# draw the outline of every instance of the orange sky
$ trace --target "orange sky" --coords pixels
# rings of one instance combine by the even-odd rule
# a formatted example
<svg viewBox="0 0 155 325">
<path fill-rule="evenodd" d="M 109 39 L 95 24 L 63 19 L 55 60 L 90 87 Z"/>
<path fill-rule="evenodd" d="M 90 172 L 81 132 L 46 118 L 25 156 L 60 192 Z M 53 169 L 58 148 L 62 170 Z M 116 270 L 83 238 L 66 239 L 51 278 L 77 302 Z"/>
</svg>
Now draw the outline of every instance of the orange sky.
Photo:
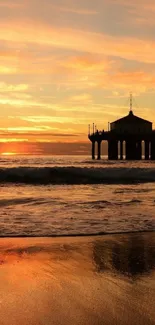
<svg viewBox="0 0 155 325">
<path fill-rule="evenodd" d="M 73 153 L 87 153 L 87 125 L 94 122 L 99 129 L 107 129 L 108 123 L 128 113 L 128 98 L 131 90 L 135 98 L 134 106 L 134 113 L 155 122 L 154 114 L 155 94 L 155 72 L 154 68 L 155 58 L 155 5 L 154 0 L 147 2 L 143 0 L 113 0 L 26 0 L 0 0 L 0 7 L 0 107 L 0 152 L 29 153 L 61 153 L 64 142 L 67 155 L 74 145 Z"/>
</svg>

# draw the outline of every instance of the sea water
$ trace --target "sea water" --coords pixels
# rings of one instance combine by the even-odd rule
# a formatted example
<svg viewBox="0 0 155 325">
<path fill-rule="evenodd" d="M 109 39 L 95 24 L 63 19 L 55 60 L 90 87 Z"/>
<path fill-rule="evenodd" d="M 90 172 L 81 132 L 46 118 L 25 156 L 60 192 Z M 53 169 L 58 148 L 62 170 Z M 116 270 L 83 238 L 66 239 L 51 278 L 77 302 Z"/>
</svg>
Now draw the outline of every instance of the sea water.
<svg viewBox="0 0 155 325">
<path fill-rule="evenodd" d="M 59 156 L 55 157 L 51 156 L 3 156 L 0 160 L 0 207 L 1 211 L 0 218 L 0 236 L 42 236 L 83 235 L 107 233 L 119 233 L 145 231 L 155 231 L 155 162 L 151 161 L 128 162 L 126 161 L 109 161 L 105 158 L 100 161 L 92 161 L 89 157 L 79 156 Z"/>
</svg>

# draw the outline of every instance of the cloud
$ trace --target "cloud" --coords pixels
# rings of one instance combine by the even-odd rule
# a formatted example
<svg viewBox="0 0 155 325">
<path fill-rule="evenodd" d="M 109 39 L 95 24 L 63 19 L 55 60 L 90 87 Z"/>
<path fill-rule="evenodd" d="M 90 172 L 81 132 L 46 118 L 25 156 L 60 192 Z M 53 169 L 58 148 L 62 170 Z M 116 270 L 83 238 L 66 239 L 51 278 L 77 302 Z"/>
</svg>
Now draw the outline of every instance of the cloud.
<svg viewBox="0 0 155 325">
<path fill-rule="evenodd" d="M 76 124 L 81 123 L 79 122 L 85 118 L 81 116 L 77 117 L 76 118 L 76 114 L 72 116 L 51 116 L 47 117 L 43 116 L 21 116 L 20 119 L 26 121 L 34 123 L 46 122 L 49 123 L 57 123 L 61 124 L 68 123 L 66 124 L 71 123 L 69 124 L 76 123 Z"/>
<path fill-rule="evenodd" d="M 16 131 L 16 133 L 25 133 L 25 131 L 30 132 L 40 132 L 44 131 L 43 132 L 47 131 L 51 129 L 51 127 L 47 126 L 35 126 L 31 127 L 33 126 L 29 127 L 31 126 L 25 127 L 26 126 L 23 126 L 19 127 L 5 127 L 7 128 L 0 127 L 0 131 L 3 131 L 5 134 L 5 132 L 9 132 Z"/>
<path fill-rule="evenodd" d="M 32 100 L 24 99 L 17 99 L 13 98 L 3 97 L 0 95 L 0 105 L 8 105 L 13 106 L 26 107 L 28 106 L 33 107 L 33 106 L 37 107 L 41 106 L 42 108 L 42 104 L 40 102 L 36 102 L 31 99 Z"/>
<path fill-rule="evenodd" d="M 96 10 L 82 9 L 75 8 L 71 7 L 73 8 L 69 7 L 71 8 L 67 7 L 57 7 L 57 9 L 63 12 L 75 14 L 80 15 L 97 15 L 98 13 Z"/>
<path fill-rule="evenodd" d="M 79 135 L 75 133 L 74 134 L 68 133 L 44 133 L 40 134 L 39 132 L 32 133 L 30 132 L 26 132 L 28 133 L 21 131 L 23 132 L 18 133 L 14 132 L 10 132 L 6 134 L 6 130 L 5 132 L 0 134 L 0 137 L 3 137 L 0 142 L 13 141 L 20 141 L 20 142 L 24 141 L 28 141 L 28 138 L 35 137 L 36 139 L 36 136 L 40 137 L 44 141 L 45 141 L 44 138 L 55 137 L 78 137 Z M 21 136 L 24 137 L 28 137 L 26 138 L 21 138 Z M 12 137 L 16 137 L 17 138 L 12 138 Z M 0 131 L 2 131 L 1 128 Z"/>
<path fill-rule="evenodd" d="M 115 80 L 119 80 L 120 84 L 122 82 L 123 84 L 127 83 L 132 84 L 138 84 L 140 81 L 140 84 L 143 84 L 147 86 L 149 85 L 150 86 L 155 85 L 155 73 L 154 75 L 147 73 L 146 73 L 143 71 L 127 71 L 121 72 L 120 70 L 115 76 Z"/>
<path fill-rule="evenodd" d="M 11 67 L 3 65 L 0 65 L 0 72 L 1 76 L 2 74 L 6 75 L 7 74 L 16 74 L 17 72 L 17 71 L 16 67 Z"/>
<path fill-rule="evenodd" d="M 135 60 L 148 63 L 155 63 L 155 41 L 151 40 L 144 40 L 136 38 L 128 37 L 118 37 L 110 36 L 106 34 L 84 31 L 76 29 L 64 28 L 59 28 L 55 26 L 50 26 L 39 24 L 35 21 L 35 30 L 34 27 L 34 22 L 29 21 L 25 22 L 19 22 L 12 22 L 12 31 L 10 31 L 10 26 L 4 23 L 1 23 L 1 39 L 5 40 L 5 41 L 24 42 L 28 44 L 35 43 L 44 46 L 46 45 L 56 47 L 63 49 L 70 49 L 78 51 L 94 53 L 98 54 L 102 54 L 106 56 L 114 56 L 122 58 L 129 60 Z"/>
<path fill-rule="evenodd" d="M 20 142 L 18 143 L 22 142 L 21 143 L 30 141 L 26 138 L 17 138 L 16 136 L 18 135 L 15 134 L 15 138 L 12 138 L 13 135 L 11 135 L 11 138 L 4 138 L 4 134 L 0 134 L 0 143 L 9 143 Z"/>
<path fill-rule="evenodd" d="M 15 8 L 20 8 L 24 6 L 24 0 L 23 2 L 6 0 L 5 1 L 1 0 L 0 5 L 0 7 L 5 7 L 3 8 L 7 7 L 5 8 L 12 8 L 10 9 Z"/>
<path fill-rule="evenodd" d="M 3 82 L 0 82 L 0 92 L 14 92 L 27 91 L 29 88 L 30 87 L 26 84 L 19 84 L 15 85 L 11 84 L 7 84 Z"/>
<path fill-rule="evenodd" d="M 58 63 L 68 69 L 69 71 L 73 71 L 73 73 L 79 73 L 96 74 L 101 71 L 103 72 L 109 70 L 115 64 L 115 60 L 107 57 L 105 57 L 102 55 L 93 54 L 89 53 L 85 53 L 87 54 L 81 54 L 75 56 L 69 57 L 65 60 Z"/>
<path fill-rule="evenodd" d="M 154 0 L 144 1 L 146 0 L 140 0 L 136 1 L 132 0 L 117 0 L 117 2 L 114 0 L 108 0 L 108 2 L 109 6 L 113 6 L 114 8 L 118 7 L 123 14 L 122 16 L 124 19 L 124 25 L 125 27 L 128 23 L 132 27 L 134 24 L 134 27 L 143 27 L 148 28 L 151 26 L 155 27 L 154 26 L 153 21 L 154 23 L 155 15 L 155 5 Z M 136 30 L 137 34 L 138 30 Z"/>
<path fill-rule="evenodd" d="M 87 103 L 92 103 L 92 96 L 89 94 L 83 93 L 85 94 L 74 95 L 76 96 L 71 96 L 68 100 L 72 102 L 76 102 L 78 103 L 80 102 L 84 104 L 86 103 L 89 104 Z"/>
</svg>

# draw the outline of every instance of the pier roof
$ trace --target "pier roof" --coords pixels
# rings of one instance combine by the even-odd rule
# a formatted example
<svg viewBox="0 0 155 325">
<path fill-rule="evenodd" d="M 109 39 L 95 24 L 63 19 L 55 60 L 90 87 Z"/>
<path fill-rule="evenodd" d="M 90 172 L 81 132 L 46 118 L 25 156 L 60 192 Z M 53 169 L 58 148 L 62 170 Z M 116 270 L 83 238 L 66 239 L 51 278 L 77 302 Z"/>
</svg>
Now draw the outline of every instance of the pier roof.
<svg viewBox="0 0 155 325">
<path fill-rule="evenodd" d="M 136 124 L 142 124 L 146 123 L 151 124 L 153 123 L 149 121 L 141 118 L 133 114 L 133 111 L 130 111 L 128 115 L 117 120 L 116 120 L 110 124 L 116 123 L 114 124 L 130 124 L 128 123 L 133 124 L 133 123 Z"/>
</svg>

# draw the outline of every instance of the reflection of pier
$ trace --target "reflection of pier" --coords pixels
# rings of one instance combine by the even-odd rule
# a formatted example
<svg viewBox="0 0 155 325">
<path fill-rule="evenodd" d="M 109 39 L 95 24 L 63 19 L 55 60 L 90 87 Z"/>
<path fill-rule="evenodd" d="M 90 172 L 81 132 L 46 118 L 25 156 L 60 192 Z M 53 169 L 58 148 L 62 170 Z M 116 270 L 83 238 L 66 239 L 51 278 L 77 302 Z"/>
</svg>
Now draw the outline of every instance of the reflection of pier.
<svg viewBox="0 0 155 325">
<path fill-rule="evenodd" d="M 151 159 L 155 161 L 155 130 L 152 130 L 152 122 L 150 122 L 134 115 L 132 109 L 132 97 L 131 95 L 130 104 L 130 111 L 128 115 L 120 119 L 110 123 L 110 130 L 106 131 L 97 131 L 93 123 L 93 130 L 91 134 L 89 125 L 89 132 L 88 137 L 92 144 L 92 159 L 95 159 L 96 155 L 95 151 L 97 143 L 97 159 L 99 160 L 101 157 L 101 147 L 102 141 L 108 141 L 108 159 L 111 160 L 119 160 L 117 159 L 123 160 L 124 158 L 127 160 L 142 160 L 142 147 L 144 147 L 144 158 L 147 160 Z"/>
<path fill-rule="evenodd" d="M 115 241 L 111 240 L 95 241 L 93 251 L 93 258 L 96 268 L 99 273 L 104 272 L 108 270 L 114 272 L 118 272 L 126 275 L 132 277 L 137 277 L 150 272 L 151 270 L 155 269 L 155 262 L 154 258 L 155 254 L 155 246 L 152 246 L 151 239 L 149 244 L 148 235 L 146 239 L 144 234 L 138 235 L 132 234 L 125 238 L 125 235 L 117 241 L 115 236 Z"/>
</svg>

